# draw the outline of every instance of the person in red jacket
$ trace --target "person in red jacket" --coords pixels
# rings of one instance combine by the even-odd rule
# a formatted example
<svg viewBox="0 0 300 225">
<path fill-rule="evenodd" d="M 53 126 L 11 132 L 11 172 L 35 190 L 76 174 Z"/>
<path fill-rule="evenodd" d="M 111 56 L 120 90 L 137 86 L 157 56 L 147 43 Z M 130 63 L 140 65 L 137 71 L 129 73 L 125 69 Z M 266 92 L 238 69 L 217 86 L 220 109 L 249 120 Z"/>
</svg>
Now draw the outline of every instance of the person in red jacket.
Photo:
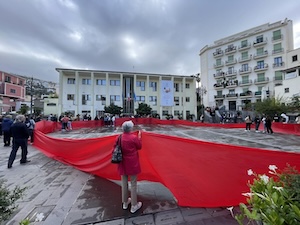
<svg viewBox="0 0 300 225">
<path fill-rule="evenodd" d="M 118 166 L 118 171 L 121 177 L 122 185 L 122 201 L 123 209 L 127 209 L 129 204 L 131 203 L 131 208 L 130 213 L 134 213 L 142 207 L 142 202 L 137 202 L 137 176 L 141 171 L 138 150 L 140 150 L 142 146 L 141 139 L 141 131 L 138 132 L 138 135 L 133 134 L 132 131 L 134 125 L 132 121 L 125 121 L 122 126 L 123 133 L 121 137 L 121 142 L 122 154 L 123 158 L 121 162 Z M 128 198 L 128 179 L 130 179 L 131 185 L 131 198 Z"/>
</svg>

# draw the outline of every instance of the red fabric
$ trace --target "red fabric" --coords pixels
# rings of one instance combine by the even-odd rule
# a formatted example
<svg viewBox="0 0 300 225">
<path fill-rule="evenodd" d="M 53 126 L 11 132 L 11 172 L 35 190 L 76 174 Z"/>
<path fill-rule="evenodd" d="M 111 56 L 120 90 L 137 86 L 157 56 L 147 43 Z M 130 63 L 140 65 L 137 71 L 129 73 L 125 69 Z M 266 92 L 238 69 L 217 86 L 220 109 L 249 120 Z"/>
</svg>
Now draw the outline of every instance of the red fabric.
<svg viewBox="0 0 300 225">
<path fill-rule="evenodd" d="M 118 165 L 118 170 L 120 175 L 136 175 L 140 173 L 141 169 L 139 159 L 139 155 L 138 150 L 140 150 L 142 146 L 141 142 L 135 134 L 131 133 L 123 133 L 121 139 L 122 154 L 123 158 L 122 162 Z"/>
<path fill-rule="evenodd" d="M 300 154 L 296 153 L 284 152 L 221 144 L 207 142 L 146 132 L 142 132 L 142 149 L 139 151 L 142 173 L 138 176 L 139 180 L 144 180 L 160 182 L 166 186 L 173 194 L 178 201 L 179 206 L 202 207 L 211 207 L 230 206 L 237 205 L 242 202 L 246 202 L 246 198 L 241 194 L 249 191 L 247 183 L 254 178 L 247 175 L 247 170 L 252 169 L 255 173 L 267 174 L 269 165 L 275 165 L 282 170 L 287 163 L 298 168 L 300 167 Z M 116 139 L 116 135 L 97 138 L 83 139 L 63 139 L 53 138 L 43 134 L 57 129 L 53 122 L 39 122 L 36 127 L 35 134 L 35 146 L 48 156 L 70 165 L 80 170 L 100 176 L 109 179 L 119 180 L 120 177 L 117 171 L 117 165 L 110 163 L 111 157 L 111 151 Z M 156 124 L 168 123 L 165 121 L 152 119 L 148 121 L 146 118 L 145 122 Z M 274 123 L 274 129 L 294 129 L 291 127 L 276 127 Z M 203 126 L 207 124 L 193 123 L 189 125 L 198 125 Z M 134 124 L 137 124 L 143 120 L 137 119 Z M 84 125 L 95 124 L 85 121 Z M 121 120 L 116 120 L 117 124 L 121 124 Z M 169 123 L 179 123 L 176 121 L 169 121 Z M 182 121 L 186 125 L 189 121 Z M 74 121 L 74 127 L 78 127 Z M 299 130 L 295 131 L 298 135 Z"/>
</svg>

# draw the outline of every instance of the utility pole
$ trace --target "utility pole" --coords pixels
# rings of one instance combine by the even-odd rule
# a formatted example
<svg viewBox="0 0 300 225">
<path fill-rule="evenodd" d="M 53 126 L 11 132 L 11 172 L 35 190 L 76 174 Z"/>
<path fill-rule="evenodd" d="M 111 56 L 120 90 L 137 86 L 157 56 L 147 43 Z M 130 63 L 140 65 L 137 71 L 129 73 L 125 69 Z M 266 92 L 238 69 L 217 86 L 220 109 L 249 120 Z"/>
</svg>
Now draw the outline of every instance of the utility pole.
<svg viewBox="0 0 300 225">
<path fill-rule="evenodd" d="M 33 77 L 31 78 L 30 87 L 30 98 L 31 96 L 30 103 L 30 116 L 32 116 L 33 112 Z"/>
</svg>

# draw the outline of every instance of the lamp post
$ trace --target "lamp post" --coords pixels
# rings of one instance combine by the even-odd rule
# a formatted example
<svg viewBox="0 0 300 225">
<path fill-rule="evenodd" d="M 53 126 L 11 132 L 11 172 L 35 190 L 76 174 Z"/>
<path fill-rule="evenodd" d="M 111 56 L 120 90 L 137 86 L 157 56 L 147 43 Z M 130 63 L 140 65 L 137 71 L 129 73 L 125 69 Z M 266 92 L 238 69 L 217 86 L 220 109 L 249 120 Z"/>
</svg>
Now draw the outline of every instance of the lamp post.
<svg viewBox="0 0 300 225">
<path fill-rule="evenodd" d="M 191 77 L 195 78 L 197 83 L 197 113 L 198 115 L 198 106 L 200 106 L 199 100 L 201 100 L 201 104 L 203 105 L 203 101 L 200 97 L 201 95 L 199 87 L 200 87 L 200 82 L 201 80 L 200 73 L 198 73 L 194 75 L 191 75 Z M 197 115 L 197 119 L 199 119 L 199 116 Z"/>
</svg>

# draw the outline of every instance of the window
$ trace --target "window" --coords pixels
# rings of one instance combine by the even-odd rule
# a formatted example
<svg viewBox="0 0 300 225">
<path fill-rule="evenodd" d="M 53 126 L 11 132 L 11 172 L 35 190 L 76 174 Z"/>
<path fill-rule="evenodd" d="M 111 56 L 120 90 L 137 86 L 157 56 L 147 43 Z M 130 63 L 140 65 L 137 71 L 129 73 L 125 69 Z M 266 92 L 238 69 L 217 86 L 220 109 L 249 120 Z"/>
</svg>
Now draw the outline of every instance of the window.
<svg viewBox="0 0 300 225">
<path fill-rule="evenodd" d="M 188 83 L 186 83 L 185 86 L 186 89 L 190 89 L 190 84 Z"/>
<path fill-rule="evenodd" d="M 110 80 L 110 86 L 120 86 L 120 80 Z"/>
<path fill-rule="evenodd" d="M 216 66 L 220 66 L 221 64 L 221 59 L 216 59 Z"/>
<path fill-rule="evenodd" d="M 101 101 L 101 95 L 96 95 L 96 101 Z"/>
<path fill-rule="evenodd" d="M 274 59 L 274 67 L 279 67 L 283 65 L 282 61 L 282 57 L 277 57 L 275 58 Z"/>
<path fill-rule="evenodd" d="M 116 101 L 120 101 L 120 96 L 118 95 L 110 95 L 110 103 L 112 103 Z"/>
<path fill-rule="evenodd" d="M 260 73 L 258 74 L 257 75 L 257 81 L 260 82 L 265 81 L 265 74 L 264 73 Z"/>
<path fill-rule="evenodd" d="M 242 67 L 241 72 L 249 71 L 248 70 L 248 64 L 242 64 Z"/>
<path fill-rule="evenodd" d="M 228 74 L 233 74 L 234 70 L 234 67 L 228 67 Z"/>
<path fill-rule="evenodd" d="M 241 40 L 241 48 L 247 47 L 248 45 L 248 41 L 247 40 L 243 40 L 242 42 Z"/>
<path fill-rule="evenodd" d="M 138 81 L 137 80 L 136 85 L 138 88 L 139 86 L 141 91 L 145 91 L 145 82 L 143 81 Z"/>
<path fill-rule="evenodd" d="M 273 52 L 274 54 L 282 52 L 282 47 L 281 43 L 277 43 L 279 44 L 274 44 L 273 48 Z"/>
<path fill-rule="evenodd" d="M 75 78 L 68 78 L 67 80 L 67 84 L 75 84 Z"/>
<path fill-rule="evenodd" d="M 248 84 L 249 82 L 249 76 L 242 76 L 242 84 Z"/>
<path fill-rule="evenodd" d="M 11 77 L 7 76 L 5 76 L 5 82 L 9 82 L 10 84 L 11 80 Z"/>
<path fill-rule="evenodd" d="M 179 106 L 180 105 L 179 101 L 179 97 L 174 97 L 174 100 L 175 106 Z"/>
<path fill-rule="evenodd" d="M 217 96 L 220 96 L 218 97 L 222 96 L 222 91 L 217 91 Z"/>
<path fill-rule="evenodd" d="M 106 80 L 104 79 L 97 79 L 96 81 L 96 85 L 98 85 L 105 86 L 106 84 Z"/>
<path fill-rule="evenodd" d="M 235 89 L 229 89 L 229 94 L 235 94 Z"/>
<path fill-rule="evenodd" d="M 82 95 L 82 105 L 87 105 L 87 101 L 90 101 L 91 99 L 91 95 L 87 94 L 83 94 L 85 95 Z"/>
<path fill-rule="evenodd" d="M 21 79 L 19 82 L 19 85 L 23 85 L 23 81 Z"/>
<path fill-rule="evenodd" d="M 257 36 L 256 39 L 256 43 L 260 43 L 263 42 L 263 35 L 259 35 L 261 36 Z"/>
<path fill-rule="evenodd" d="M 264 68 L 264 61 L 258 61 L 257 64 L 257 69 L 261 69 Z"/>
<path fill-rule="evenodd" d="M 164 116 L 168 115 L 168 110 L 163 110 L 162 113 L 163 117 Z"/>
<path fill-rule="evenodd" d="M 136 96 L 136 101 L 139 102 L 145 102 L 145 96 Z"/>
<path fill-rule="evenodd" d="M 275 81 L 282 81 L 283 79 L 283 75 L 281 71 L 275 71 L 275 79 L 274 77 Z"/>
<path fill-rule="evenodd" d="M 298 61 L 297 60 L 297 55 L 293 56 L 292 57 L 292 62 Z"/>
<path fill-rule="evenodd" d="M 157 91 L 157 82 L 150 82 L 149 85 L 149 87 L 152 87 L 152 91 Z"/>
<path fill-rule="evenodd" d="M 10 89 L 10 93 L 16 93 L 16 90 L 14 89 Z"/>
<path fill-rule="evenodd" d="M 190 102 L 190 97 L 186 97 L 186 101 L 185 99 L 186 102 Z"/>
<path fill-rule="evenodd" d="M 151 104 L 153 105 L 157 105 L 157 96 L 149 96 L 149 102 L 153 103 Z"/>
<path fill-rule="evenodd" d="M 67 94 L 67 100 L 75 100 L 75 98 L 74 94 Z"/>
<path fill-rule="evenodd" d="M 280 40 L 281 38 L 281 30 L 276 30 L 278 31 L 273 31 L 273 40 L 275 41 L 276 40 Z"/>
<path fill-rule="evenodd" d="M 174 110 L 174 115 L 176 116 L 180 115 L 180 114 L 179 110 Z"/>
<path fill-rule="evenodd" d="M 82 80 L 82 84 L 85 85 L 91 85 L 91 79 L 87 79 L 83 78 Z"/>
<path fill-rule="evenodd" d="M 244 52 L 242 52 L 241 57 L 242 55 L 241 59 L 244 60 L 248 59 L 248 51 Z"/>
<path fill-rule="evenodd" d="M 285 88 L 284 91 L 284 93 L 289 93 L 289 88 Z"/>
<path fill-rule="evenodd" d="M 179 92 L 179 83 L 174 83 L 174 86 L 175 92 Z"/>
<path fill-rule="evenodd" d="M 231 56 L 228 56 L 228 62 L 230 63 L 234 61 L 234 59 L 233 55 L 229 55 Z"/>
<path fill-rule="evenodd" d="M 257 52 L 257 56 L 263 55 L 264 53 L 264 48 L 258 48 L 256 52 Z"/>
<path fill-rule="evenodd" d="M 56 106 L 56 103 L 47 103 L 47 106 Z"/>
</svg>

